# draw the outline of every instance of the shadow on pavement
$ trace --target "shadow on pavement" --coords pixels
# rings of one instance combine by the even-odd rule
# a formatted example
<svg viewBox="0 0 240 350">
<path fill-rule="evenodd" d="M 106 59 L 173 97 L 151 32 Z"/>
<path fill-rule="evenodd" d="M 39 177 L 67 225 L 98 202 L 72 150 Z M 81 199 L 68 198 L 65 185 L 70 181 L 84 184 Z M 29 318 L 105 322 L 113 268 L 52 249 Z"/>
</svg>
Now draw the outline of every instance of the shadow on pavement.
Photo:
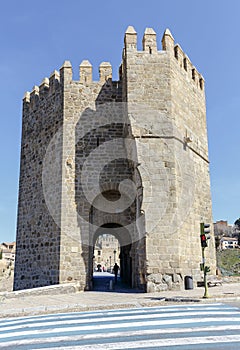
<svg viewBox="0 0 240 350">
<path fill-rule="evenodd" d="M 93 291 L 105 292 L 130 293 L 142 293 L 144 292 L 138 289 L 134 289 L 129 286 L 125 283 L 122 282 L 120 276 L 117 277 L 117 283 L 115 283 L 115 275 L 107 272 L 94 272 L 93 275 Z"/>
</svg>

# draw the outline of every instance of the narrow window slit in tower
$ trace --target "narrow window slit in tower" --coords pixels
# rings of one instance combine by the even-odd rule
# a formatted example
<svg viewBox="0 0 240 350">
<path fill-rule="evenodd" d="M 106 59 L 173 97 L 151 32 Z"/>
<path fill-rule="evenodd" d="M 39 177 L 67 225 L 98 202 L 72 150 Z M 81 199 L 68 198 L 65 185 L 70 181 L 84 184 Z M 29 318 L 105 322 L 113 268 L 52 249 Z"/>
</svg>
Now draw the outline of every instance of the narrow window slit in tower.
<svg viewBox="0 0 240 350">
<path fill-rule="evenodd" d="M 174 55 L 177 60 L 178 60 L 178 48 L 176 47 L 174 47 Z"/>
<path fill-rule="evenodd" d="M 195 69 L 192 69 L 192 78 L 195 82 L 196 75 L 195 74 Z"/>
<path fill-rule="evenodd" d="M 187 72 L 187 59 L 185 57 L 183 61 L 184 68 Z"/>
</svg>

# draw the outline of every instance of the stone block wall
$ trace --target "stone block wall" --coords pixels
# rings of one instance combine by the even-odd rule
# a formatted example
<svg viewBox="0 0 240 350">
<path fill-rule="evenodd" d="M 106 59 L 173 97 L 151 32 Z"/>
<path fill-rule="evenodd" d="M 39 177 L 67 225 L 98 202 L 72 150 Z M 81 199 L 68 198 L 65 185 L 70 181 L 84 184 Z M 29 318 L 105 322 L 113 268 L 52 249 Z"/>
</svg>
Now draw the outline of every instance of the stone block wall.
<svg viewBox="0 0 240 350">
<path fill-rule="evenodd" d="M 157 46 L 156 33 L 151 29 L 147 28 L 144 34 L 142 51 L 137 48 L 137 34 L 133 27 L 129 27 L 125 34 L 125 45 L 123 57 L 123 89 L 128 106 L 128 110 L 132 133 L 136 140 L 139 168 L 144 189 L 142 208 L 145 214 L 146 230 L 146 247 L 147 265 L 146 278 L 149 290 L 157 290 L 166 287 L 166 275 L 170 277 L 172 283 L 181 284 L 185 275 L 192 275 L 195 282 L 201 279 L 199 265 L 202 261 L 199 235 L 200 231 L 200 221 L 212 222 L 208 151 L 206 120 L 206 110 L 204 84 L 204 79 L 191 62 L 179 45 L 175 45 L 173 37 L 169 30 L 165 31 L 162 40 L 162 50 L 158 51 Z M 208 242 L 207 259 L 214 275 L 216 266 L 215 257 L 214 238 Z"/>
<path fill-rule="evenodd" d="M 43 183 L 44 159 L 48 145 L 55 133 L 62 127 L 63 119 L 62 107 L 63 103 L 62 91 L 60 81 L 60 77 L 58 72 L 54 72 L 49 79 L 45 78 L 40 86 L 35 86 L 32 92 L 25 95 L 23 101 L 22 138 L 19 189 L 18 222 L 17 231 L 14 289 L 30 288 L 50 284 L 59 284 L 60 229 L 57 224 L 53 219 L 49 211 L 45 201 Z M 59 164 L 54 181 L 56 191 L 51 191 L 54 198 L 56 212 L 60 215 L 61 191 L 61 168 Z M 52 150 L 55 153 L 61 154 L 61 148 Z M 44 171 L 48 171 L 47 167 Z"/>
</svg>

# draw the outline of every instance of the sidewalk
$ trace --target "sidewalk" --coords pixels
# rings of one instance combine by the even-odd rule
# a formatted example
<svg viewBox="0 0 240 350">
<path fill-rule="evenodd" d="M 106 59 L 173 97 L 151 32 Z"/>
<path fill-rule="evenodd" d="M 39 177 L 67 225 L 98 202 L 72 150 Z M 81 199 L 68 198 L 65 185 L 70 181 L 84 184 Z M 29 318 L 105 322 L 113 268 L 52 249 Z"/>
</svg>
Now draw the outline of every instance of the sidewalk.
<svg viewBox="0 0 240 350">
<path fill-rule="evenodd" d="M 220 286 L 209 287 L 209 292 L 210 298 L 203 300 L 204 291 L 204 287 L 198 287 L 191 290 L 173 291 L 166 291 L 155 293 L 142 293 L 129 290 L 127 291 L 120 288 L 115 290 L 107 291 L 101 291 L 79 292 L 76 284 L 70 284 L 38 288 L 30 290 L 25 290 L 13 292 L 0 293 L 0 318 L 7 317 L 53 313 L 60 312 L 81 311 L 110 309 L 140 307 L 164 305 L 168 303 L 187 302 L 219 302 L 240 300 L 240 283 L 227 283 Z"/>
</svg>

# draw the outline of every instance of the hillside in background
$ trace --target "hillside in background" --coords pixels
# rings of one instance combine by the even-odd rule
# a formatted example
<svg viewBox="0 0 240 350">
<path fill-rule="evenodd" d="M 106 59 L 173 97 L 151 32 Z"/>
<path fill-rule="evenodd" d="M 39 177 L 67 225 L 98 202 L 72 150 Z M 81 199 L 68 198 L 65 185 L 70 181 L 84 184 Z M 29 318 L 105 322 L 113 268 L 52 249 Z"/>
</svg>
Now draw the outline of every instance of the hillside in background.
<svg viewBox="0 0 240 350">
<path fill-rule="evenodd" d="M 223 276 L 240 276 L 240 249 L 226 249 L 221 251 L 217 251 L 217 265 L 221 272 Z"/>
</svg>

